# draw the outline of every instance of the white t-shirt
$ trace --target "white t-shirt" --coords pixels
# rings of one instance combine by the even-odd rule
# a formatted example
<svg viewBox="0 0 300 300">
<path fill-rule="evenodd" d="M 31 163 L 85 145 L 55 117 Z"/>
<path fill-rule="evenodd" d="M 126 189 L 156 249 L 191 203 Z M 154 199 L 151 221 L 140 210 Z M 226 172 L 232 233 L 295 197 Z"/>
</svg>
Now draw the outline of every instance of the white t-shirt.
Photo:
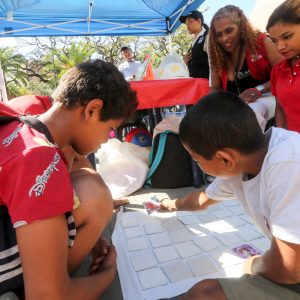
<svg viewBox="0 0 300 300">
<path fill-rule="evenodd" d="M 118 68 L 119 70 L 124 76 L 127 81 L 129 81 L 132 75 L 136 75 L 138 70 L 138 67 L 142 64 L 138 61 L 131 60 L 133 61 L 129 61 L 131 62 L 125 61 L 124 63 L 120 64 Z"/>
<path fill-rule="evenodd" d="M 215 200 L 224 200 L 231 199 L 236 197 L 240 202 L 254 222 L 270 239 L 273 236 L 279 239 L 296 244 L 300 244 L 300 219 L 299 215 L 300 209 L 300 135 L 295 132 L 289 131 L 279 128 L 272 128 L 272 132 L 267 153 L 264 160 L 260 173 L 255 177 L 249 180 L 245 180 L 242 175 L 227 179 L 217 178 L 207 187 L 206 192 L 208 197 Z"/>
</svg>

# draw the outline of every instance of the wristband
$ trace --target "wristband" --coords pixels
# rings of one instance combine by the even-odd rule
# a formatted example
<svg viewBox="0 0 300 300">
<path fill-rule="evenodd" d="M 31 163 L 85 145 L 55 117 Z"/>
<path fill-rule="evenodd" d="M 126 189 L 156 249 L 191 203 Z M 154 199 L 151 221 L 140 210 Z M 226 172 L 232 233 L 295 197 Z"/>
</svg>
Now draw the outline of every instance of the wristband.
<svg viewBox="0 0 300 300">
<path fill-rule="evenodd" d="M 255 87 L 255 88 L 263 94 L 265 94 L 262 92 L 266 89 L 264 85 L 259 85 Z"/>
<path fill-rule="evenodd" d="M 249 88 L 248 90 L 254 91 L 258 96 L 258 97 L 262 97 L 262 92 L 256 88 Z"/>
</svg>

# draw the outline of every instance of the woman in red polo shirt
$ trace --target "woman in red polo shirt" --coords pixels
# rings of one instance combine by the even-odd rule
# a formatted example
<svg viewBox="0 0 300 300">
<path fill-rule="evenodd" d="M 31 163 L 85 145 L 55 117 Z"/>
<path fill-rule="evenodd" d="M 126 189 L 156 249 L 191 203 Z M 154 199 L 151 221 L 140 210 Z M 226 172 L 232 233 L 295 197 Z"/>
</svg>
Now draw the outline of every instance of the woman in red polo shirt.
<svg viewBox="0 0 300 300">
<path fill-rule="evenodd" d="M 209 35 L 209 52 L 211 72 L 211 86 L 212 90 L 223 90 L 232 92 L 239 95 L 245 102 L 250 103 L 255 101 L 265 93 L 270 92 L 270 85 L 269 83 L 272 67 L 283 58 L 278 52 L 267 35 L 254 29 L 241 9 L 233 5 L 228 5 L 219 9 L 212 18 Z"/>
<path fill-rule="evenodd" d="M 274 44 L 276 45 L 279 52 L 285 59 L 273 68 L 271 78 L 272 93 L 277 98 L 275 115 L 276 121 L 276 126 L 286 128 L 295 131 L 300 132 L 300 0 L 287 0 L 275 9 L 268 20 L 267 29 Z"/>
</svg>

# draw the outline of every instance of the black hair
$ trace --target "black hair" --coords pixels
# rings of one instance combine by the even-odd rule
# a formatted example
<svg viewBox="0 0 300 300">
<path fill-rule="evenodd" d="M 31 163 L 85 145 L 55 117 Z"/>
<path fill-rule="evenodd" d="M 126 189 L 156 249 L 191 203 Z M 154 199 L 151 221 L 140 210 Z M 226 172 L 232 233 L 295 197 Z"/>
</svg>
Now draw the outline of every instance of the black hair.
<svg viewBox="0 0 300 300">
<path fill-rule="evenodd" d="M 110 119 L 127 119 L 135 112 L 137 105 L 137 100 L 136 93 L 130 87 L 129 83 L 125 80 L 123 75 L 119 71 L 113 64 L 100 60 L 95 60 L 82 63 L 70 69 L 64 74 L 52 96 L 54 100 L 60 102 L 65 108 L 70 109 L 85 105 L 93 99 L 101 99 L 103 102 L 103 107 L 101 110 L 100 121 L 106 121 Z"/>
<path fill-rule="evenodd" d="M 191 108 L 181 122 L 179 130 L 179 137 L 182 143 L 189 147 L 193 151 L 208 160 L 212 159 L 213 155 L 219 150 L 226 148 L 232 148 L 244 154 L 248 154 L 253 153 L 261 148 L 264 144 L 264 136 L 259 125 L 254 112 L 247 104 L 236 95 L 226 92 L 214 92 L 200 99 L 198 103 Z"/>
<path fill-rule="evenodd" d="M 131 48 L 127 46 L 123 46 L 120 51 L 120 52 L 127 51 L 131 51 L 132 52 Z"/>
<path fill-rule="evenodd" d="M 300 0 L 287 0 L 277 7 L 270 16 L 266 27 L 267 31 L 277 23 L 282 22 L 282 23 L 293 24 L 300 24 Z"/>
</svg>

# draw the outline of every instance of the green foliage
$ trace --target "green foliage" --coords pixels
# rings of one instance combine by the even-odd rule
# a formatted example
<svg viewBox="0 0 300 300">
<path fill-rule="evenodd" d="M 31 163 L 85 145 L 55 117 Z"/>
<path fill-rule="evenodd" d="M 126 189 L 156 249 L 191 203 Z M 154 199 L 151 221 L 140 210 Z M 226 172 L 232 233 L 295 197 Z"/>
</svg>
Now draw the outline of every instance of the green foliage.
<svg viewBox="0 0 300 300">
<path fill-rule="evenodd" d="M 57 49 L 53 49 L 52 48 L 51 53 L 54 57 L 54 69 L 58 76 L 58 79 L 69 69 L 89 59 L 90 59 L 91 55 L 96 51 L 89 45 L 89 43 L 84 44 L 83 42 L 77 44 L 73 41 L 70 46 L 71 47 Z"/>
<path fill-rule="evenodd" d="M 170 45 L 169 37 L 165 36 L 152 36 L 148 37 L 126 36 L 113 36 L 109 37 L 91 36 L 92 37 L 74 38 L 67 37 L 61 38 L 39 39 L 37 38 L 27 46 L 34 49 L 30 53 L 30 57 L 15 53 L 15 49 L 6 47 L 0 49 L 0 60 L 4 72 L 7 85 L 8 93 L 11 97 L 27 94 L 31 94 L 50 95 L 56 86 L 62 75 L 70 68 L 93 57 L 100 58 L 118 65 L 122 62 L 120 50 L 122 46 L 128 46 L 132 49 L 136 59 L 140 61 L 144 60 L 146 54 L 150 53 L 154 69 L 158 67 L 163 57 L 168 54 Z M 182 25 L 171 37 L 171 41 L 172 49 L 181 55 L 186 54 L 191 44 L 192 36 L 187 33 L 186 26 Z"/>
<path fill-rule="evenodd" d="M 25 85 L 28 81 L 28 76 L 26 71 L 24 71 L 25 63 L 26 65 L 26 60 L 23 55 L 15 53 L 13 48 L 5 47 L 1 48 L 0 49 L 0 59 L 1 67 L 3 71 L 6 84 L 13 83 L 20 88 L 21 86 Z M 10 91 L 8 88 L 8 93 L 10 96 Z"/>
</svg>

